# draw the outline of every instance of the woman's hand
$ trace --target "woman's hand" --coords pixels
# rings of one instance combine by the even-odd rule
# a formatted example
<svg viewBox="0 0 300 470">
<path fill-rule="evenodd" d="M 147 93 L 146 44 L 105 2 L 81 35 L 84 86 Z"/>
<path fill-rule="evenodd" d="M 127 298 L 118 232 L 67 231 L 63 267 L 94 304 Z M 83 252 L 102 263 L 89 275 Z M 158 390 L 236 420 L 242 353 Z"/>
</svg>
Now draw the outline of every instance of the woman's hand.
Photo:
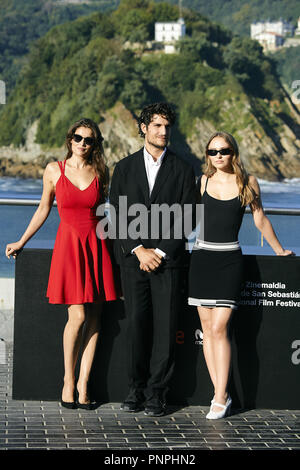
<svg viewBox="0 0 300 470">
<path fill-rule="evenodd" d="M 27 228 L 22 236 L 18 242 L 7 244 L 5 252 L 7 258 L 14 257 L 12 258 L 16 258 L 18 253 L 28 241 L 39 229 L 43 224 L 47 218 L 51 209 L 55 196 L 55 191 L 54 180 L 57 181 L 58 175 L 60 173 L 59 168 L 57 162 L 48 163 L 43 176 L 43 191 L 40 203 L 31 220 Z"/>
<path fill-rule="evenodd" d="M 278 257 L 279 256 L 295 256 L 295 253 L 293 251 L 284 249 L 282 250 L 284 251 L 276 253 Z"/>
<path fill-rule="evenodd" d="M 13 258 L 16 258 L 19 250 L 21 250 L 23 247 L 24 246 L 22 242 L 18 241 L 18 242 L 7 244 L 6 248 L 5 253 L 8 259 L 10 259 L 10 256 L 13 256 Z"/>
<path fill-rule="evenodd" d="M 285 250 L 280 243 L 278 239 L 270 221 L 264 213 L 261 201 L 260 194 L 260 188 L 258 183 L 255 177 L 249 175 L 249 183 L 251 184 L 252 188 L 257 196 L 256 202 L 250 206 L 252 213 L 255 225 L 262 234 L 274 251 L 277 256 L 295 256 L 294 252 L 290 250 Z"/>
</svg>

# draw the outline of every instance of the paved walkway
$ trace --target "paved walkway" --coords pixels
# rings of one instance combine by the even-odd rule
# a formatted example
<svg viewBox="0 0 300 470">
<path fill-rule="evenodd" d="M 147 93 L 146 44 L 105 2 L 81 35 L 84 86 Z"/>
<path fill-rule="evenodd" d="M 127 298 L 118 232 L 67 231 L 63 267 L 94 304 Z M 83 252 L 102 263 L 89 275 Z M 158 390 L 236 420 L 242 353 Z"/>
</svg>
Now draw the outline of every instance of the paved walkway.
<svg viewBox="0 0 300 470">
<path fill-rule="evenodd" d="M 118 451 L 116 450 L 173 451 L 178 452 L 204 450 L 261 450 L 300 450 L 300 411 L 264 410 L 234 411 L 233 415 L 223 420 L 209 422 L 205 417 L 209 407 L 191 406 L 179 409 L 171 409 L 166 416 L 156 418 L 146 417 L 143 413 L 131 414 L 120 411 L 118 403 L 108 403 L 92 411 L 63 409 L 58 402 L 32 401 L 17 401 L 11 399 L 12 357 L 12 345 L 6 346 L 6 354 L 0 352 L 0 450 L 30 449 L 41 450 L 69 449 Z"/>
</svg>

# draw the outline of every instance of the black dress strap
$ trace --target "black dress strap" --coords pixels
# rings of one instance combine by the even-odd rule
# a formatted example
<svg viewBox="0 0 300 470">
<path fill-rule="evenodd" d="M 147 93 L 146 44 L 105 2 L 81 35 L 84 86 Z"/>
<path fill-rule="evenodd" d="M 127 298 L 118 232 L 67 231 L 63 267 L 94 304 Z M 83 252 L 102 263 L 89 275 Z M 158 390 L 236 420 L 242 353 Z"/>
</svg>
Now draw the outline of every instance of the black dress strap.
<svg viewBox="0 0 300 470">
<path fill-rule="evenodd" d="M 197 190 L 197 191 L 201 193 L 201 185 L 202 177 L 207 175 L 202 175 L 204 174 L 200 175 L 197 181 L 197 186 L 196 184 Z M 208 178 L 207 176 L 206 179 L 206 180 L 204 192 L 205 192 L 207 188 Z"/>
<path fill-rule="evenodd" d="M 198 177 L 196 187 L 196 201 L 197 203 L 201 203 L 202 194 L 201 193 L 201 183 L 203 174 L 202 174 Z"/>
<path fill-rule="evenodd" d="M 209 177 L 208 179 L 207 175 L 206 177 L 205 190 L 203 191 L 206 191 L 208 182 Z"/>
</svg>

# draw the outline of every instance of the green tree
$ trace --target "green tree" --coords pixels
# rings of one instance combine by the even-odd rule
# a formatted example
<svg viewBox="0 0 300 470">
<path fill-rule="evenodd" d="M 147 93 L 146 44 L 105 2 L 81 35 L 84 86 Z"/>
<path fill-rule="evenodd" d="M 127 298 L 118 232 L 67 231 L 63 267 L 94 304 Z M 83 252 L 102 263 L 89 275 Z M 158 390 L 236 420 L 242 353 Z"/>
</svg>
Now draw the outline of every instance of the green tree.
<svg viewBox="0 0 300 470">
<path fill-rule="evenodd" d="M 10 94 L 17 81 L 20 72 L 26 60 L 26 56 L 29 52 L 31 45 L 39 38 L 43 36 L 54 26 L 72 21 L 83 15 L 88 14 L 100 9 L 107 10 L 108 6 L 106 1 L 100 0 L 94 3 L 79 5 L 70 4 L 68 5 L 60 5 L 54 1 L 44 0 L 25 0 L 0 0 L 0 48 L 1 52 L 0 59 L 0 79 L 6 82 L 7 93 Z M 116 6 L 119 1 L 113 0 L 109 2 L 111 6 Z"/>
<path fill-rule="evenodd" d="M 179 41 L 178 48 L 179 52 L 184 56 L 188 56 L 190 60 L 194 62 L 201 61 L 205 61 L 207 64 L 216 68 L 223 68 L 224 64 L 223 61 L 222 54 L 219 48 L 214 47 L 212 43 L 208 41 L 207 36 L 203 33 L 199 33 L 191 38 L 185 37 Z"/>
<path fill-rule="evenodd" d="M 138 9 L 132 9 L 127 12 L 122 19 L 122 21 L 119 26 L 119 30 L 122 37 L 126 40 L 133 42 L 138 41 L 142 42 L 148 40 L 151 36 L 152 25 L 153 27 L 152 19 L 147 13 L 147 11 Z"/>
<path fill-rule="evenodd" d="M 133 112 L 142 108 L 146 104 L 147 100 L 147 94 L 146 85 L 143 81 L 139 81 L 138 77 L 124 83 L 124 87 L 120 95 L 120 99 L 124 104 L 127 108 Z"/>
<path fill-rule="evenodd" d="M 229 69 L 239 80 L 245 87 L 255 93 L 260 94 L 263 81 L 263 75 L 260 68 L 263 58 L 262 48 L 259 43 L 247 38 L 234 37 L 230 44 L 225 49 L 223 56 L 225 64 Z"/>
</svg>

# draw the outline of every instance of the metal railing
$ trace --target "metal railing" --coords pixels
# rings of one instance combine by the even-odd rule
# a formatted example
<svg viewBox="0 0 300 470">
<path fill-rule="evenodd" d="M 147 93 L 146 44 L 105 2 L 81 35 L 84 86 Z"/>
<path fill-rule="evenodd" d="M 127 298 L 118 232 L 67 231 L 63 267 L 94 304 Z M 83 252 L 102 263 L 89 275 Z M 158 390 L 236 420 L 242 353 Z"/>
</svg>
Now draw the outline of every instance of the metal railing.
<svg viewBox="0 0 300 470">
<path fill-rule="evenodd" d="M 36 207 L 40 204 L 40 199 L 32 198 L 16 197 L 12 198 L 6 197 L 0 197 L 0 207 L 7 206 L 19 206 Z M 264 209 L 265 214 L 273 216 L 300 216 L 300 208 L 275 208 L 269 207 Z M 240 234 L 241 238 L 244 242 L 244 245 L 264 247 L 265 241 L 263 235 L 257 230 L 258 237 L 254 243 L 252 239 L 253 235 L 250 234 L 250 238 L 241 232 Z M 299 246 L 297 241 L 295 245 L 294 239 L 290 244 L 293 250 L 297 246 Z M 248 206 L 245 211 L 248 216 L 251 215 L 251 211 Z M 57 203 L 55 199 L 52 205 L 57 207 Z M 109 203 L 107 203 L 107 209 L 109 209 Z M 297 223 L 297 232 L 298 230 L 298 220 Z M 250 242 L 247 241 L 250 240 Z"/>
<path fill-rule="evenodd" d="M 300 208 L 264 208 L 264 212 L 268 215 L 300 215 Z M 245 212 L 247 213 L 251 213 L 251 211 L 249 207 L 247 207 Z"/>
<path fill-rule="evenodd" d="M 28 206 L 38 206 L 40 202 L 40 199 L 35 199 L 17 198 L 0 198 L 0 205 L 9 205 Z M 55 200 L 52 204 L 56 206 L 57 204 Z"/>
<path fill-rule="evenodd" d="M 34 206 L 38 206 L 40 202 L 40 199 L 15 198 L 0 198 L 0 205 L 5 205 Z M 300 215 L 300 208 L 264 208 L 264 213 L 271 215 Z M 245 213 L 251 213 L 250 207 L 247 207 Z M 53 201 L 53 205 L 57 205 L 57 201 Z"/>
</svg>

